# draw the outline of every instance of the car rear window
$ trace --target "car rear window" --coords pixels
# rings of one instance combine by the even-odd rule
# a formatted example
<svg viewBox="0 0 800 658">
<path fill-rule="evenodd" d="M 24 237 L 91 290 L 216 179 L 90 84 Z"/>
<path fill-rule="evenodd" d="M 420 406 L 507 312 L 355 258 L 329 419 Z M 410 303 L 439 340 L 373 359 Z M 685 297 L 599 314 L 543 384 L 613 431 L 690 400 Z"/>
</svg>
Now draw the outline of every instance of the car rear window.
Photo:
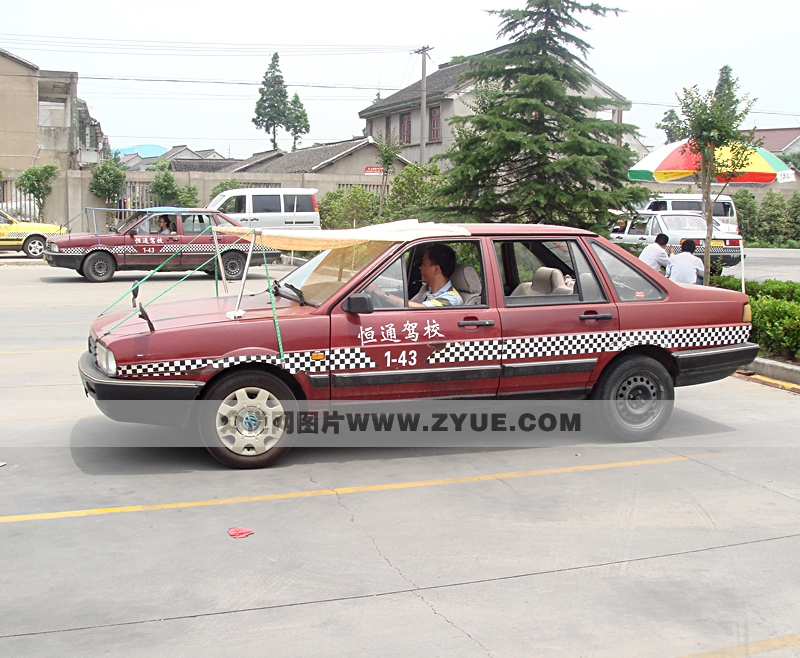
<svg viewBox="0 0 800 658">
<path fill-rule="evenodd" d="M 591 247 L 601 262 L 611 281 L 621 302 L 631 302 L 655 301 L 664 299 L 664 294 L 658 286 L 632 266 L 596 242 L 592 242 Z"/>
<path fill-rule="evenodd" d="M 289 213 L 296 212 L 315 212 L 313 199 L 313 195 L 290 195 L 284 195 L 284 204 L 285 212 Z"/>
</svg>

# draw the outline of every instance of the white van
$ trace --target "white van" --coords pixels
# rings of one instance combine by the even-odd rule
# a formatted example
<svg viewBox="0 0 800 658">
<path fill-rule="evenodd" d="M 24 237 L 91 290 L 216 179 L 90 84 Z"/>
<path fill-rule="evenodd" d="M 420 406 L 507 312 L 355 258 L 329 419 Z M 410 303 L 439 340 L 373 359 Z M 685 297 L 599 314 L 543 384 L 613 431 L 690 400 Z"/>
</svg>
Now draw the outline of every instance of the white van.
<svg viewBox="0 0 800 658">
<path fill-rule="evenodd" d="M 316 196 L 317 189 L 311 188 L 241 188 L 226 191 L 219 194 L 208 205 L 209 209 L 219 210 L 245 226 L 281 229 L 291 229 L 320 230 L 320 219 Z"/>
<path fill-rule="evenodd" d="M 688 194 L 664 193 L 643 205 L 642 209 L 657 212 L 669 212 L 702 211 L 702 194 Z M 735 205 L 730 195 L 716 195 L 712 192 L 711 196 L 714 201 L 713 216 L 720 223 L 722 230 L 737 233 L 738 229 L 738 223 Z"/>
</svg>

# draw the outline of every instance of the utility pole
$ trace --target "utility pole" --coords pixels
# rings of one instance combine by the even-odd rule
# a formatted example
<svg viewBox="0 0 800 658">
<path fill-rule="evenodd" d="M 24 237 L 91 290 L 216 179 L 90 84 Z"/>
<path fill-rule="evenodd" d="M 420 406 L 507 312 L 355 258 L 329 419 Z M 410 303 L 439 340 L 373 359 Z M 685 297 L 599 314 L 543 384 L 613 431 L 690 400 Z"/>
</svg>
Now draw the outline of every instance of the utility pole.
<svg viewBox="0 0 800 658">
<path fill-rule="evenodd" d="M 421 54 L 422 58 L 421 98 L 420 105 L 420 153 L 419 158 L 420 164 L 426 164 L 427 159 L 425 150 L 427 138 L 427 110 L 426 106 L 427 102 L 426 85 L 426 64 L 428 51 L 432 50 L 433 47 L 425 46 L 414 52 L 417 54 Z"/>
</svg>

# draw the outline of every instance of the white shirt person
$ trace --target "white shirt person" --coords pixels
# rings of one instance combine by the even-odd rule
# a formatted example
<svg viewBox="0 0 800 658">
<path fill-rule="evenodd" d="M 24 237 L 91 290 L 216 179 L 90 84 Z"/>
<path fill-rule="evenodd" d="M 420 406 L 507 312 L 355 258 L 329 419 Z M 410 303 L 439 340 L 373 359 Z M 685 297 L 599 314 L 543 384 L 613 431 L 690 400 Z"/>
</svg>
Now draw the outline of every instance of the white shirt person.
<svg viewBox="0 0 800 658">
<path fill-rule="evenodd" d="M 641 253 L 638 258 L 650 267 L 658 271 L 662 268 L 667 268 L 670 260 L 666 250 L 669 240 L 667 235 L 660 233 L 655 237 L 655 242 L 648 245 Z"/>
<path fill-rule="evenodd" d="M 693 284 L 697 283 L 698 279 L 703 277 L 704 271 L 703 261 L 693 255 L 697 245 L 693 240 L 687 239 L 681 244 L 681 253 L 671 256 L 669 264 L 666 270 L 667 277 L 671 280 L 680 283 L 688 283 Z"/>
</svg>

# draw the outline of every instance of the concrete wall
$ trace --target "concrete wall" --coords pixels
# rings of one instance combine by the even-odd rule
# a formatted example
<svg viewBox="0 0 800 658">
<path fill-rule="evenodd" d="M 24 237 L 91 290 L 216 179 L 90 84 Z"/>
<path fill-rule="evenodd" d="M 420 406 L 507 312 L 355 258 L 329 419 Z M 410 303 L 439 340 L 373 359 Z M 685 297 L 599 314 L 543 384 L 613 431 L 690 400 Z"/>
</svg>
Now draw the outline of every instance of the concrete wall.
<svg viewBox="0 0 800 658">
<path fill-rule="evenodd" d="M 800 192 L 800 179 L 792 183 L 773 183 L 768 185 L 756 186 L 729 185 L 723 190 L 721 185 L 712 185 L 712 195 L 720 193 L 728 195 L 734 195 L 741 187 L 746 187 L 755 197 L 759 201 L 770 191 L 778 192 L 788 199 L 796 192 Z M 691 187 L 692 193 L 701 193 L 701 188 L 684 183 L 666 183 L 646 182 L 640 184 L 654 192 L 667 193 L 673 193 L 678 189 L 684 189 Z"/>
<path fill-rule="evenodd" d="M 38 107 L 38 83 L 37 72 L 13 60 L 0 55 L 0 167 L 7 177 L 12 177 L 31 166 L 38 149 L 38 127 L 37 123 Z"/>
</svg>

